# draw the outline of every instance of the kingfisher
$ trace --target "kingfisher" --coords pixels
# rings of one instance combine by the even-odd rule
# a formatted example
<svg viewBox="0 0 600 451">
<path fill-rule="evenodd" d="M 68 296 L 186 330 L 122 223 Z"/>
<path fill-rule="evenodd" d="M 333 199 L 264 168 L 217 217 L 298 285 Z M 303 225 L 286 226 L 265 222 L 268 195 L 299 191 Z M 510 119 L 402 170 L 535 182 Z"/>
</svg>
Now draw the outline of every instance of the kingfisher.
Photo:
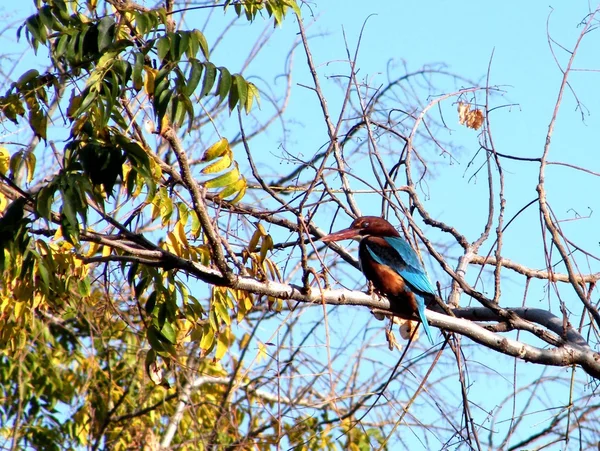
<svg viewBox="0 0 600 451">
<path fill-rule="evenodd" d="M 385 295 L 390 301 L 392 310 L 404 316 L 417 314 L 432 345 L 433 337 L 425 313 L 425 297 L 435 296 L 435 291 L 418 256 L 411 246 L 401 237 L 399 233 L 389 222 L 382 218 L 374 216 L 363 216 L 354 220 L 349 227 L 321 238 L 322 242 L 330 242 L 348 239 L 359 239 L 359 261 L 362 272 L 380 294 Z"/>
</svg>

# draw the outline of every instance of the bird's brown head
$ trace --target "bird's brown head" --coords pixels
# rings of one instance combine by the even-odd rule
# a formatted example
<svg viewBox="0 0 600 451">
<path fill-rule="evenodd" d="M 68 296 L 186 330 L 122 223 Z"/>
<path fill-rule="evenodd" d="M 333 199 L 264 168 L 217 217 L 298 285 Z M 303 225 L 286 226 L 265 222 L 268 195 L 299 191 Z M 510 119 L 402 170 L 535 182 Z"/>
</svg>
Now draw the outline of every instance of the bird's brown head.
<svg viewBox="0 0 600 451">
<path fill-rule="evenodd" d="M 364 216 L 355 219 L 348 228 L 330 234 L 322 238 L 321 241 L 326 242 L 330 242 L 348 239 L 358 239 L 365 236 L 400 236 L 397 231 L 389 222 L 382 218 L 375 216 Z"/>
</svg>

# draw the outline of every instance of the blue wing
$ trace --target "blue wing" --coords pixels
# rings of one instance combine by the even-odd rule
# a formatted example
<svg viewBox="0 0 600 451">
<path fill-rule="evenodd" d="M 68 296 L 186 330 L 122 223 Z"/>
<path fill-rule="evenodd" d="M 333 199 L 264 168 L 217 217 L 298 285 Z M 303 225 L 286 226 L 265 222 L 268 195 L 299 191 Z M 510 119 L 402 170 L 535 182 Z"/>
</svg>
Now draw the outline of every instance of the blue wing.
<svg viewBox="0 0 600 451">
<path fill-rule="evenodd" d="M 425 303 L 423 298 L 419 293 L 425 293 L 435 295 L 435 290 L 415 252 L 405 240 L 399 237 L 384 237 L 385 240 L 397 253 L 400 258 L 395 258 L 388 252 L 384 252 L 376 253 L 367 243 L 366 247 L 373 259 L 378 263 L 392 268 L 399 273 L 415 295 L 417 302 L 418 313 L 424 328 L 426 334 L 433 345 L 432 334 L 425 315 Z"/>
<path fill-rule="evenodd" d="M 417 291 L 435 295 L 435 290 L 424 269 L 416 253 L 405 240 L 399 237 L 384 237 L 385 241 L 397 252 L 402 261 L 395 259 L 384 259 L 387 261 L 380 261 L 374 256 L 377 262 L 391 267 L 399 273 L 409 285 Z"/>
</svg>

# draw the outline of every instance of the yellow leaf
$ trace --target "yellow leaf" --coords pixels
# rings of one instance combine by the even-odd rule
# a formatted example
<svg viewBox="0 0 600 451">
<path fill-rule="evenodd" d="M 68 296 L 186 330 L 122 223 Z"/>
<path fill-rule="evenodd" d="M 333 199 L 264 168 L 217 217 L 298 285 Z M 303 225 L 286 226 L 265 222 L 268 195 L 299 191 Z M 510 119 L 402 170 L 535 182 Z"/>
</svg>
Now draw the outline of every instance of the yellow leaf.
<svg viewBox="0 0 600 451">
<path fill-rule="evenodd" d="M 252 303 L 253 298 L 251 294 L 245 293 L 247 295 L 243 297 L 244 306 L 247 311 L 251 310 L 253 306 L 253 301 Z"/>
<path fill-rule="evenodd" d="M 220 360 L 224 356 L 226 352 L 229 348 L 231 341 L 232 335 L 229 329 L 225 329 L 221 334 L 220 332 L 217 343 L 217 348 L 215 354 L 215 359 Z"/>
<path fill-rule="evenodd" d="M 211 349 L 214 343 L 215 335 L 214 331 L 210 328 L 205 328 L 203 332 L 202 338 L 200 341 L 199 345 L 203 350 L 207 351 Z"/>
<path fill-rule="evenodd" d="M 253 234 L 253 235 L 250 240 L 247 248 L 249 253 L 250 252 L 254 252 L 259 241 L 262 235 L 261 232 L 262 225 L 258 224 L 257 225 L 257 229 Z"/>
<path fill-rule="evenodd" d="M 36 158 L 33 152 L 29 152 L 25 159 L 26 166 L 27 170 L 27 182 L 29 183 L 33 180 L 36 162 Z"/>
<path fill-rule="evenodd" d="M 185 232 L 183 223 L 180 221 L 178 221 L 175 226 L 174 232 L 182 246 L 187 247 L 185 248 L 189 247 L 189 245 Z"/>
<path fill-rule="evenodd" d="M 150 158 L 150 162 L 151 170 L 153 176 L 155 180 L 159 180 L 162 176 L 162 169 L 158 163 L 158 162 L 153 159 L 155 158 Z M 145 149 L 145 150 L 149 153 L 147 149 Z"/>
<path fill-rule="evenodd" d="M 131 170 L 131 166 L 129 163 L 125 163 L 122 167 L 122 180 L 126 180 L 128 175 Z"/>
<path fill-rule="evenodd" d="M 247 185 L 245 177 L 242 176 L 238 181 L 226 187 L 217 194 L 220 199 L 224 199 L 229 197 L 236 193 L 245 192 Z"/>
<path fill-rule="evenodd" d="M 245 333 L 240 341 L 239 347 L 241 348 L 239 349 L 245 349 L 248 345 L 250 341 L 250 335 L 249 333 Z"/>
<path fill-rule="evenodd" d="M 0 147 L 0 174 L 4 175 L 8 172 L 10 163 L 10 156 L 8 150 L 4 147 Z"/>
<path fill-rule="evenodd" d="M 44 299 L 44 297 L 38 293 L 36 293 L 33 298 L 32 309 L 37 309 Z"/>
<path fill-rule="evenodd" d="M 236 163 L 234 168 L 229 171 L 206 182 L 205 186 L 210 189 L 215 188 L 219 188 L 227 186 L 232 184 L 236 182 L 240 179 L 240 175 L 239 170 Z"/>
<path fill-rule="evenodd" d="M 244 196 L 247 188 L 247 184 L 246 186 L 245 182 L 243 187 L 234 198 L 229 201 L 230 204 L 235 204 L 241 200 Z"/>
<path fill-rule="evenodd" d="M 268 251 L 272 250 L 274 244 L 273 241 L 272 237 L 269 235 L 267 235 L 263 238 L 260 251 L 260 263 L 263 263 L 266 257 Z"/>
<path fill-rule="evenodd" d="M 277 281 L 281 281 L 281 275 L 279 270 L 276 264 L 271 261 L 270 259 L 266 258 L 264 262 L 270 274 L 270 279 L 273 280 Z"/>
<path fill-rule="evenodd" d="M 14 311 L 15 319 L 19 319 L 23 313 L 26 302 L 22 301 L 23 302 L 15 302 L 14 305 Z"/>
<path fill-rule="evenodd" d="M 248 85 L 248 89 L 247 93 L 246 102 L 244 106 L 245 108 L 246 114 L 248 114 L 252 108 L 253 100 L 256 99 L 260 109 L 260 100 L 259 91 L 257 87 L 253 83 L 249 82 Z"/>
<path fill-rule="evenodd" d="M 3 212 L 6 208 L 8 204 L 8 202 L 5 196 L 1 193 L 0 194 L 0 212 Z"/>
<path fill-rule="evenodd" d="M 52 239 L 53 242 L 59 241 L 62 237 L 62 227 L 57 227 L 57 229 Z"/>
<path fill-rule="evenodd" d="M 100 245 L 98 243 L 90 242 L 88 251 L 83 254 L 87 257 L 90 257 L 97 253 L 100 249 Z"/>
<path fill-rule="evenodd" d="M 230 325 L 231 323 L 231 319 L 228 312 L 226 307 L 225 306 L 222 302 L 215 302 L 214 304 L 215 312 L 216 316 L 224 322 L 225 324 Z"/>
<path fill-rule="evenodd" d="M 258 349 L 257 362 L 260 363 L 260 362 L 268 357 L 268 355 L 266 347 L 263 343 L 259 341 L 258 344 Z"/>
<path fill-rule="evenodd" d="M 159 71 L 149 66 L 144 66 L 144 68 L 146 75 L 144 82 L 144 87 L 146 92 L 148 96 L 153 96 L 155 88 L 155 78 Z"/>
<path fill-rule="evenodd" d="M 206 162 L 210 161 L 225 154 L 228 151 L 230 151 L 229 143 L 228 143 L 227 139 L 223 138 L 214 144 L 206 150 L 201 160 L 201 161 Z"/>
<path fill-rule="evenodd" d="M 232 163 L 232 155 L 231 151 L 225 153 L 222 157 L 217 160 L 204 168 L 200 171 L 204 174 L 212 174 L 220 172 L 230 167 Z"/>
<path fill-rule="evenodd" d="M 182 254 L 182 250 L 181 245 L 178 241 L 177 238 L 173 232 L 168 232 L 167 237 L 167 249 L 177 255 L 181 256 Z"/>
</svg>

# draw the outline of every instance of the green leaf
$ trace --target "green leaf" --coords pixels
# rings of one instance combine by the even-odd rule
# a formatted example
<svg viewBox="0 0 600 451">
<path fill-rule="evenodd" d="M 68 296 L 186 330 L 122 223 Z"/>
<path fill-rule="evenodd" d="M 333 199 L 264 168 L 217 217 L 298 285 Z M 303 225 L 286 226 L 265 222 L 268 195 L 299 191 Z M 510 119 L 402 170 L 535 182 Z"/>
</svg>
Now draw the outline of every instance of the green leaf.
<svg viewBox="0 0 600 451">
<path fill-rule="evenodd" d="M 229 94 L 228 104 L 230 112 L 234 109 L 239 100 L 239 93 L 236 85 L 236 81 L 234 77 L 233 82 Z"/>
<path fill-rule="evenodd" d="M 182 126 L 186 116 L 186 108 L 185 103 L 181 100 L 185 97 L 181 95 L 179 96 L 173 97 L 172 113 L 173 119 L 173 123 L 177 124 L 178 128 Z"/>
<path fill-rule="evenodd" d="M 84 90 L 82 95 L 85 96 L 81 102 L 75 113 L 73 113 L 73 117 L 75 118 L 79 116 L 83 113 L 87 111 L 91 104 L 97 99 L 98 95 L 98 91 L 94 90 Z"/>
<path fill-rule="evenodd" d="M 177 43 L 176 50 L 177 60 L 180 60 L 184 53 L 187 53 L 189 49 L 190 43 L 190 37 L 188 32 L 180 32 L 179 35 L 179 39 Z"/>
<path fill-rule="evenodd" d="M 51 210 L 54 199 L 54 195 L 56 188 L 53 184 L 49 184 L 38 191 L 36 198 L 36 209 L 38 214 L 43 218 L 49 220 L 51 219 Z"/>
<path fill-rule="evenodd" d="M 27 171 L 27 182 L 30 183 L 33 179 L 35 171 L 36 163 L 37 160 L 33 151 L 30 151 L 26 154 L 25 159 L 25 163 Z"/>
<path fill-rule="evenodd" d="M 246 180 L 242 178 L 243 182 L 243 186 L 242 187 L 234 198 L 228 201 L 231 204 L 235 204 L 239 202 L 244 196 L 247 189 L 247 185 Z M 218 195 L 222 198 L 224 198 L 229 197 L 223 194 L 224 190 Z"/>
<path fill-rule="evenodd" d="M 170 48 L 170 40 L 166 37 L 162 37 L 157 41 L 156 45 L 157 51 L 157 55 L 160 62 L 164 62 L 163 61 L 169 52 Z"/>
<path fill-rule="evenodd" d="M 184 94 L 188 97 L 192 96 L 200 81 L 204 67 L 201 62 L 194 58 L 190 60 L 190 66 L 191 64 L 190 73 L 184 90 Z"/>
<path fill-rule="evenodd" d="M 181 56 L 180 52 L 180 48 L 181 36 L 177 33 L 170 32 L 167 34 L 170 44 L 170 61 L 179 61 Z"/>
<path fill-rule="evenodd" d="M 236 182 L 240 177 L 239 169 L 236 162 L 233 169 L 221 175 L 206 182 L 205 186 L 210 189 L 215 188 L 221 188 Z"/>
<path fill-rule="evenodd" d="M 52 31 L 54 23 L 54 18 L 52 14 L 51 9 L 48 5 L 46 5 L 38 9 L 39 16 L 43 25 L 48 29 Z"/>
<path fill-rule="evenodd" d="M 299 6 L 295 0 L 280 0 L 282 3 L 292 8 L 294 12 L 297 16 L 299 18 L 301 18 L 301 11 Z"/>
<path fill-rule="evenodd" d="M 206 39 L 203 33 L 196 29 L 194 29 L 193 32 L 198 40 L 200 47 L 205 58 L 208 60 L 210 55 L 208 44 Z"/>
<path fill-rule="evenodd" d="M 150 28 L 150 21 L 148 17 L 145 13 L 137 11 L 134 12 L 135 18 L 135 22 L 136 28 L 139 34 L 143 35 L 147 33 Z"/>
<path fill-rule="evenodd" d="M 155 326 L 151 326 L 147 329 L 146 334 L 147 338 L 153 350 L 159 353 L 163 354 L 167 353 L 174 357 L 176 356 L 176 351 L 174 347 L 163 335 Z"/>
<path fill-rule="evenodd" d="M 32 36 L 32 38 L 30 41 L 32 46 L 36 51 L 38 43 L 46 44 L 47 36 L 45 28 L 40 19 L 38 15 L 31 15 L 26 21 L 27 29 Z"/>
<path fill-rule="evenodd" d="M 188 121 L 188 125 L 187 132 L 190 133 L 192 129 L 194 118 L 195 116 L 194 109 L 193 105 L 191 101 L 188 97 L 183 97 L 182 101 L 185 107 L 185 109 L 189 119 Z"/>
<path fill-rule="evenodd" d="M 62 34 L 64 35 L 61 35 L 57 42 L 56 47 L 54 54 L 54 55 L 56 59 L 60 59 L 63 55 L 65 55 L 69 42 L 72 37 L 71 36 L 67 34 Z"/>
<path fill-rule="evenodd" d="M 223 101 L 229 92 L 231 88 L 232 81 L 232 77 L 229 71 L 224 67 L 218 67 L 220 74 L 218 83 L 217 88 L 217 92 L 219 96 L 219 104 Z"/>
<path fill-rule="evenodd" d="M 157 297 L 157 293 L 158 292 L 154 291 L 148 296 L 146 303 L 145 304 L 145 309 L 146 313 L 150 315 L 153 311 L 156 305 Z"/>
<path fill-rule="evenodd" d="M 144 292 L 148 286 L 151 280 L 149 276 L 147 274 L 143 274 L 145 275 L 142 275 L 139 281 L 134 287 L 134 293 L 136 298 L 139 298 Z M 135 277 L 135 272 L 130 272 L 131 280 L 133 280 L 134 275 Z"/>
<path fill-rule="evenodd" d="M 79 293 L 82 296 L 89 296 L 91 293 L 91 286 L 90 281 L 88 277 L 86 277 L 78 281 L 78 285 Z"/>
<path fill-rule="evenodd" d="M 168 89 L 162 91 L 157 95 L 155 97 L 154 106 L 158 124 L 162 124 L 162 120 L 166 113 L 170 102 L 172 97 L 173 92 Z"/>
<path fill-rule="evenodd" d="M 241 106 L 245 105 L 247 100 L 248 86 L 246 81 L 240 74 L 235 74 L 233 77 L 233 89 L 237 90 L 239 102 Z"/>
<path fill-rule="evenodd" d="M 99 22 L 97 27 L 98 31 L 98 52 L 102 53 L 112 44 L 114 37 L 115 27 L 115 23 L 113 18 L 110 14 L 102 18 Z"/>
<path fill-rule="evenodd" d="M 34 69 L 30 69 L 20 76 L 16 83 L 16 86 L 20 88 L 24 88 L 26 84 L 36 79 L 40 75 L 38 70 Z"/>
<path fill-rule="evenodd" d="M 176 332 L 170 322 L 165 322 L 161 330 L 162 335 L 172 344 L 176 344 Z"/>
<path fill-rule="evenodd" d="M 29 115 L 29 124 L 32 129 L 37 136 L 45 140 L 47 139 L 47 116 L 38 108 L 31 108 Z"/>
<path fill-rule="evenodd" d="M 43 284 L 46 288 L 50 288 L 51 284 L 50 279 L 50 272 L 47 267 L 45 262 L 41 259 L 40 259 L 38 263 L 38 268 Z"/>
<path fill-rule="evenodd" d="M 201 98 L 208 94 L 214 84 L 216 77 L 217 70 L 215 65 L 209 62 L 205 63 L 206 72 L 204 77 L 202 90 L 200 96 Z"/>
</svg>

